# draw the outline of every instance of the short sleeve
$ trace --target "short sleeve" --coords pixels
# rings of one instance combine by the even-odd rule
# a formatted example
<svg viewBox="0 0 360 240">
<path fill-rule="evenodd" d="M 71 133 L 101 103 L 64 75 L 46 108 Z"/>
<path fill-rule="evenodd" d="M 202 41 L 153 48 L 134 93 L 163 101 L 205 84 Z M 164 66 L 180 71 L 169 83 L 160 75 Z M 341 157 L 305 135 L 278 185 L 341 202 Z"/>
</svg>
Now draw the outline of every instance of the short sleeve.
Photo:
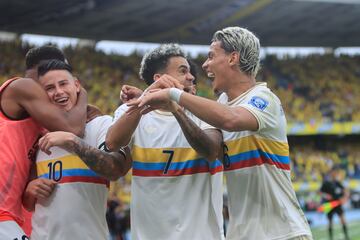
<svg viewBox="0 0 360 240">
<path fill-rule="evenodd" d="M 96 123 L 95 129 L 97 129 L 96 140 L 96 145 L 98 149 L 105 141 L 106 135 L 106 134 L 108 130 L 112 123 L 112 118 L 109 116 L 102 116 Z"/>
<path fill-rule="evenodd" d="M 276 128 L 277 124 L 278 115 L 277 108 L 282 106 L 276 102 L 272 93 L 267 91 L 259 91 L 255 93 L 248 96 L 245 102 L 239 105 L 239 106 L 244 108 L 254 115 L 258 122 L 259 126 L 258 131 L 267 128 Z"/>
<path fill-rule="evenodd" d="M 123 104 L 117 108 L 114 113 L 113 122 L 113 123 L 117 121 L 122 115 L 126 113 L 126 111 L 130 108 L 125 104 Z"/>
</svg>

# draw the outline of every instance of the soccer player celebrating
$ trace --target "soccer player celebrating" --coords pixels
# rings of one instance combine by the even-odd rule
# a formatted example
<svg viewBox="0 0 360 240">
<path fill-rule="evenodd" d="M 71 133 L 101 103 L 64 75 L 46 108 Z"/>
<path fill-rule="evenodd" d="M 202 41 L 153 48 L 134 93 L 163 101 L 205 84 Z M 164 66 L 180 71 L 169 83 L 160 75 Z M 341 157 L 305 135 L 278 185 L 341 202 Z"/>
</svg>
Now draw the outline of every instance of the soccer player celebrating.
<svg viewBox="0 0 360 240">
<path fill-rule="evenodd" d="M 130 142 L 132 148 L 133 168 L 131 210 L 131 231 L 132 239 L 139 240 L 169 239 L 174 240 L 194 239 L 199 240 L 214 240 L 223 239 L 222 200 L 222 164 L 216 159 L 221 151 L 222 136 L 220 131 L 202 123 L 199 119 L 186 111 L 176 103 L 171 102 L 160 110 L 154 111 L 143 117 L 140 113 L 140 108 L 135 110 L 131 113 L 126 113 L 128 108 L 125 104 L 119 107 L 115 114 L 115 122 L 108 131 L 106 141 L 108 148 L 115 149 Z M 183 86 L 191 92 L 194 78 L 190 72 L 190 66 L 184 54 L 177 44 L 164 44 L 145 55 L 141 63 L 140 76 L 150 86 L 145 92 L 153 88 L 164 86 Z"/>
<path fill-rule="evenodd" d="M 25 78 L 14 78 L 7 81 L 0 87 L 0 162 L 1 166 L 0 171 L 0 239 L 25 239 L 27 238 L 20 227 L 23 223 L 22 204 L 22 196 L 25 188 L 28 181 L 31 163 L 36 153 L 36 145 L 41 133 L 43 127 L 51 131 L 61 130 L 68 131 L 80 136 L 83 135 L 84 128 L 87 117 L 87 99 L 85 90 L 80 90 L 78 100 L 71 111 L 66 111 L 57 107 L 49 101 L 48 97 L 40 85 L 36 82 L 38 65 L 44 60 L 54 59 L 65 60 L 63 53 L 55 47 L 49 46 L 43 46 L 38 48 L 34 48 L 29 51 L 26 56 L 26 67 Z"/>
<path fill-rule="evenodd" d="M 150 105 L 150 110 L 169 104 L 170 100 L 175 101 L 204 121 L 222 130 L 227 149 L 224 160 L 229 206 L 229 223 L 226 238 L 230 240 L 244 239 L 248 240 L 291 239 L 312 239 L 310 228 L 297 200 L 290 178 L 290 169 L 289 148 L 286 133 L 286 119 L 279 99 L 264 83 L 256 82 L 256 77 L 260 64 L 260 44 L 258 38 L 248 30 L 238 27 L 229 27 L 214 33 L 208 57 L 203 66 L 208 76 L 213 79 L 213 90 L 218 93 L 222 93 L 217 102 L 189 94 L 177 88 L 169 88 L 154 92 L 150 92 L 131 105 L 140 107 Z"/>
</svg>

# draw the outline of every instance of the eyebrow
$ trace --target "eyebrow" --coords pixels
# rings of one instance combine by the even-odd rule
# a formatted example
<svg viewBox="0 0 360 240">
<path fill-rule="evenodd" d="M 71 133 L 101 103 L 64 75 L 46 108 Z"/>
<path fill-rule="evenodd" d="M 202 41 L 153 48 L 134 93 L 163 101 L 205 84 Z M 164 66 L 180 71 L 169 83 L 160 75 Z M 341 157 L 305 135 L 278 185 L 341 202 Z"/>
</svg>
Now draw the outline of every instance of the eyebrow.
<svg viewBox="0 0 360 240">
<path fill-rule="evenodd" d="M 190 69 L 190 67 L 186 65 L 181 65 L 177 68 L 179 69 L 183 68 Z"/>
</svg>

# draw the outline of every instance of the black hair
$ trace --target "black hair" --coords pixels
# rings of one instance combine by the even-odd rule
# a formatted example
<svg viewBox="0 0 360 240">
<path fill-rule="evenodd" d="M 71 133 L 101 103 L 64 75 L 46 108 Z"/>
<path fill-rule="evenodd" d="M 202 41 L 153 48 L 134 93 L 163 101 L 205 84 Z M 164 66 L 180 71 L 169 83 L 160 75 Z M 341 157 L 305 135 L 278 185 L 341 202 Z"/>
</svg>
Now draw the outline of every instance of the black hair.
<svg viewBox="0 0 360 240">
<path fill-rule="evenodd" d="M 38 67 L 38 75 L 41 76 L 45 75 L 48 72 L 52 70 L 66 70 L 71 73 L 72 73 L 72 67 L 68 64 L 62 61 L 55 59 L 50 60 L 41 62 L 39 66 Z"/>
<path fill-rule="evenodd" d="M 185 53 L 181 49 L 179 45 L 171 43 L 172 44 L 163 44 L 146 54 L 144 56 L 141 63 L 139 74 L 140 78 L 145 81 L 147 85 L 151 85 L 154 81 L 154 74 L 159 73 L 165 70 L 168 65 L 169 59 L 173 57 L 182 57 L 186 58 Z"/>
<path fill-rule="evenodd" d="M 27 53 L 25 59 L 26 65 L 26 69 L 28 70 L 40 64 L 42 61 L 47 60 L 56 59 L 64 62 L 66 61 L 64 53 L 58 48 L 54 46 L 50 45 L 47 45 L 43 46 L 30 49 Z"/>
</svg>

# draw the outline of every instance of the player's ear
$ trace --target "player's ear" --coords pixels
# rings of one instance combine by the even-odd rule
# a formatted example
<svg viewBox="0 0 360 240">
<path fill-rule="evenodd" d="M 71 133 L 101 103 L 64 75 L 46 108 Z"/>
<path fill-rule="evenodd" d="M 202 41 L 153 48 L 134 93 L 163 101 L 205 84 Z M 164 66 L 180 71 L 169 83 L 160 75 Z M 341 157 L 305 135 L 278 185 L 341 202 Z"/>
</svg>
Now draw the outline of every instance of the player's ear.
<svg viewBox="0 0 360 240">
<path fill-rule="evenodd" d="M 76 88 L 76 92 L 79 93 L 80 91 L 81 86 L 80 82 L 77 77 L 74 77 L 74 81 Z"/>
<path fill-rule="evenodd" d="M 238 52 L 234 51 L 233 52 L 229 54 L 229 58 L 228 63 L 229 61 L 230 66 L 238 65 L 239 63 L 240 54 Z"/>
<path fill-rule="evenodd" d="M 156 73 L 155 75 L 154 73 L 153 80 L 156 81 L 162 76 L 162 74 Z"/>
</svg>

